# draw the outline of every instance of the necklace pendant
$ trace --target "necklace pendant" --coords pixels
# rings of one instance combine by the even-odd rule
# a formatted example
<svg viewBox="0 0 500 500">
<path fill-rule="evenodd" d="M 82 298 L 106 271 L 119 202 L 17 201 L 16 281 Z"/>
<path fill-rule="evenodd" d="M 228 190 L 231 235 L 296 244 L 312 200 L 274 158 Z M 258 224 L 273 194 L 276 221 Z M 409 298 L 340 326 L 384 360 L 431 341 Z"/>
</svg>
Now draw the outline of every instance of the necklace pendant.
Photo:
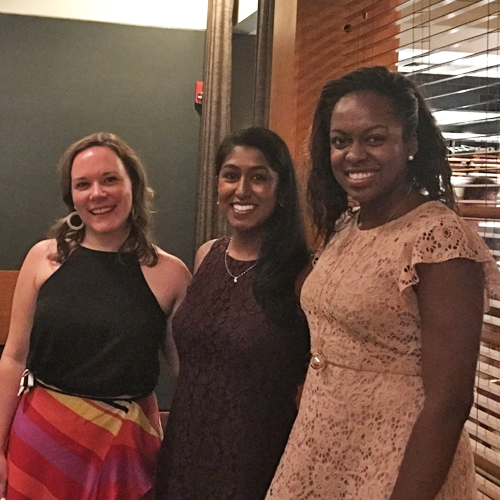
<svg viewBox="0 0 500 500">
<path fill-rule="evenodd" d="M 233 279 L 234 283 L 237 283 L 238 278 L 236 277 L 234 277 L 234 281 Z"/>
</svg>

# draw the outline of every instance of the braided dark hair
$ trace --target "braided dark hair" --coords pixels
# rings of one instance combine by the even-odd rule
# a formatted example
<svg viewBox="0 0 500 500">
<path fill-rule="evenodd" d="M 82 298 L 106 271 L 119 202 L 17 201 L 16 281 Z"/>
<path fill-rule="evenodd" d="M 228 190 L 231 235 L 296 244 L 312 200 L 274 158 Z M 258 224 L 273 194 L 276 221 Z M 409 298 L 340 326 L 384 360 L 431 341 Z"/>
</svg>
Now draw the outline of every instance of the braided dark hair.
<svg viewBox="0 0 500 500">
<path fill-rule="evenodd" d="M 308 199 L 319 234 L 328 241 L 335 232 L 336 221 L 348 208 L 348 199 L 346 193 L 333 176 L 330 158 L 330 124 L 333 109 L 340 99 L 350 93 L 360 91 L 371 91 L 379 93 L 391 102 L 396 116 L 400 119 L 403 127 L 403 140 L 408 141 L 415 133 L 418 141 L 418 149 L 413 161 L 407 163 L 408 180 L 427 195 L 429 199 L 440 200 L 451 208 L 455 208 L 455 198 L 451 183 L 451 170 L 447 158 L 447 148 L 443 137 L 419 90 L 413 82 L 401 74 L 393 72 L 382 66 L 360 68 L 341 77 L 326 83 L 321 93 L 314 116 L 310 146 L 312 168 L 308 183 Z"/>
</svg>

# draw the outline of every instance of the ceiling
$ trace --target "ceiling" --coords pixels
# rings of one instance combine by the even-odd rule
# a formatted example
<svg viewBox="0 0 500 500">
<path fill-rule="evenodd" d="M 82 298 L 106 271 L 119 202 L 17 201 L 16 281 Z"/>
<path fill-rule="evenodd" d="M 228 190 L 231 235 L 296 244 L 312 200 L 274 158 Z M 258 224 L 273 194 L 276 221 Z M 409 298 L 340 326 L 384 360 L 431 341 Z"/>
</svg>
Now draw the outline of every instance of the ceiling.
<svg viewBox="0 0 500 500">
<path fill-rule="evenodd" d="M 206 29 L 208 4 L 208 0 L 143 0 L 139 2 L 127 0 L 0 0 L 0 13 L 84 20 L 166 28 L 173 28 L 202 30 Z"/>
</svg>

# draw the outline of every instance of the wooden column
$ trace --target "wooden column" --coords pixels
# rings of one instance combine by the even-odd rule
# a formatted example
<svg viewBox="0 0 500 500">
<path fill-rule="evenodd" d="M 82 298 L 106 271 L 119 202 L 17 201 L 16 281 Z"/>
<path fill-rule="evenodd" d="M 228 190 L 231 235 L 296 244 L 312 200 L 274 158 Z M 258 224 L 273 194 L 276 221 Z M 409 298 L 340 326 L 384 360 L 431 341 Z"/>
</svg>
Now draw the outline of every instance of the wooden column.
<svg viewBox="0 0 500 500">
<path fill-rule="evenodd" d="M 272 71 L 270 97 L 269 127 L 281 136 L 291 149 L 292 155 L 294 154 L 295 134 L 297 119 L 296 113 L 297 101 L 297 84 L 295 48 L 296 42 L 297 0 L 275 0 L 274 25 L 272 59 Z"/>
</svg>

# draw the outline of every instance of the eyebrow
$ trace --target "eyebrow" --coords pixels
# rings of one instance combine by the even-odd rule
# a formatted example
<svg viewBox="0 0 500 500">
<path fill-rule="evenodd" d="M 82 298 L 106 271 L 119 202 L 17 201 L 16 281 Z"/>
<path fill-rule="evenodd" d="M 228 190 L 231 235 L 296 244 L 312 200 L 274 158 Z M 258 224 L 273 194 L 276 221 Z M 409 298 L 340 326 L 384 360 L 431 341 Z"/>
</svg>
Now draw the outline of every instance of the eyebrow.
<svg viewBox="0 0 500 500">
<path fill-rule="evenodd" d="M 264 170 L 268 171 L 272 169 L 271 168 L 263 165 L 257 165 L 250 167 L 249 171 L 250 170 L 253 171 L 260 170 Z M 222 166 L 222 170 L 224 168 L 240 168 L 240 167 L 231 163 L 227 163 Z"/>
<path fill-rule="evenodd" d="M 363 133 L 371 132 L 376 129 L 381 128 L 388 130 L 388 127 L 384 125 L 380 124 L 379 125 L 375 125 L 363 131 Z M 330 131 L 330 135 L 334 133 L 339 133 L 345 135 L 349 135 L 349 134 L 341 129 L 331 129 Z"/>
<path fill-rule="evenodd" d="M 117 171 L 111 171 L 103 172 L 101 175 L 101 177 L 111 174 L 112 174 L 116 175 L 120 173 L 116 170 Z M 71 179 L 72 183 L 74 181 L 85 180 L 88 178 L 84 176 L 80 177 Z"/>
</svg>

